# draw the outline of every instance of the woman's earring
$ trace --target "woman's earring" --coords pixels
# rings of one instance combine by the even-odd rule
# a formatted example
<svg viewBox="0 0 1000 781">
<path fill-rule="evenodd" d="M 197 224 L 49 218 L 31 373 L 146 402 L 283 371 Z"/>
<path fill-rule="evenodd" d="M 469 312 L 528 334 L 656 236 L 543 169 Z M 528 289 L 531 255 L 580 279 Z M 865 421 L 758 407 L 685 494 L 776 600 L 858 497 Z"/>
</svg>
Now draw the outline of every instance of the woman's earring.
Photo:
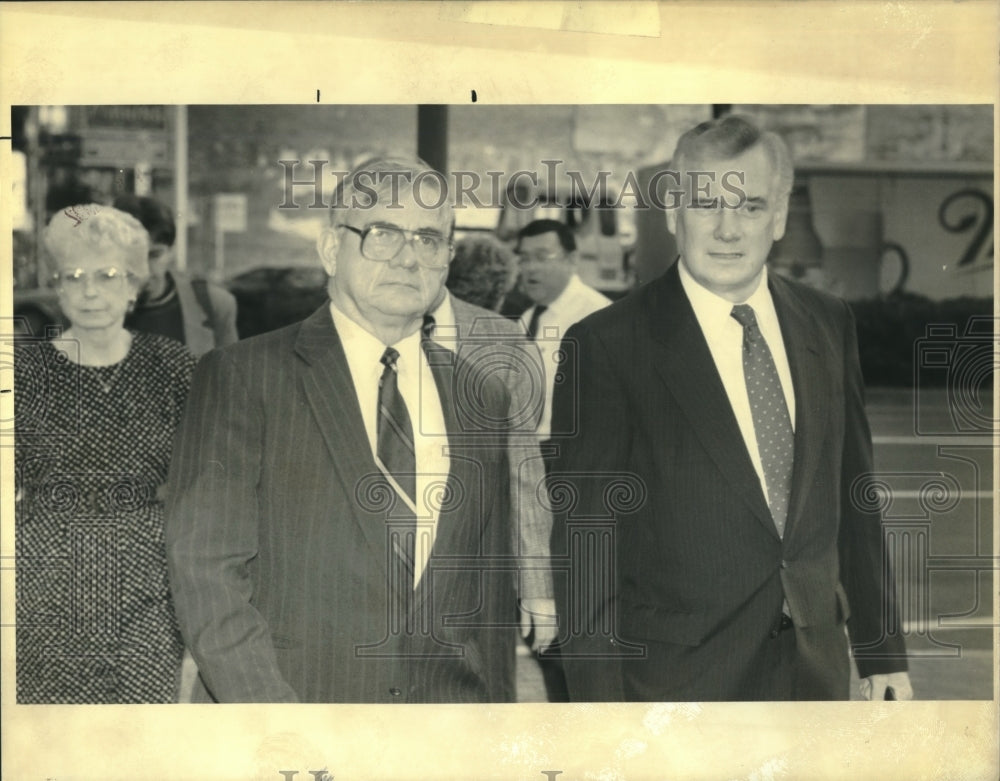
<svg viewBox="0 0 1000 781">
<path fill-rule="evenodd" d="M 136 303 L 136 299 L 129 299 L 127 306 L 127 314 L 132 314 L 135 308 Z"/>
</svg>

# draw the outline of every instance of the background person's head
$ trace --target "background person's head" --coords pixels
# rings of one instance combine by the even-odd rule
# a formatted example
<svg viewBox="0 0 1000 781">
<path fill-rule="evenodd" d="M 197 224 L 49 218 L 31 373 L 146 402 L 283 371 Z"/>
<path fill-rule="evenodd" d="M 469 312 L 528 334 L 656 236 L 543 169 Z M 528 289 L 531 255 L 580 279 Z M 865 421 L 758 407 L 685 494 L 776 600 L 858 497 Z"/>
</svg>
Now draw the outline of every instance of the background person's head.
<svg viewBox="0 0 1000 781">
<path fill-rule="evenodd" d="M 335 305 L 358 323 L 380 337 L 387 331 L 408 330 L 419 322 L 439 296 L 448 272 L 454 217 L 444 177 L 418 159 L 379 158 L 360 164 L 338 187 L 331 212 L 331 224 L 318 239 L 318 251 L 329 278 L 328 290 Z"/>
<path fill-rule="evenodd" d="M 516 252 L 520 271 L 521 288 L 536 304 L 548 306 L 564 291 L 576 269 L 576 242 L 572 230 L 564 224 L 556 220 L 544 219 L 531 222 L 519 232 Z"/>
<path fill-rule="evenodd" d="M 141 224 L 128 213 L 94 203 L 69 207 L 54 214 L 44 232 L 44 244 L 50 256 L 61 308 L 74 329 L 81 330 L 121 327 L 128 310 L 148 276 L 148 236 Z"/>
<path fill-rule="evenodd" d="M 714 293 L 735 303 L 744 301 L 756 288 L 773 242 L 784 234 L 793 175 L 791 159 L 783 140 L 777 134 L 762 131 L 747 120 L 736 115 L 702 123 L 685 134 L 679 140 L 672 164 L 679 177 L 680 200 L 669 205 L 666 214 L 668 229 L 676 236 L 681 263 L 697 282 Z"/>
<path fill-rule="evenodd" d="M 496 312 L 516 279 L 516 266 L 513 254 L 503 243 L 491 236 L 472 236 L 458 241 L 455 246 L 454 257 L 450 265 L 446 282 L 447 289 L 459 299 Z"/>
<path fill-rule="evenodd" d="M 173 248 L 176 237 L 176 226 L 171 209 L 157 200 L 152 198 L 130 194 L 122 194 L 115 198 L 113 204 L 114 208 L 129 213 L 139 221 L 149 234 L 149 279 L 147 286 L 149 294 L 155 297 L 164 291 L 166 285 L 166 275 L 174 256 Z"/>
</svg>

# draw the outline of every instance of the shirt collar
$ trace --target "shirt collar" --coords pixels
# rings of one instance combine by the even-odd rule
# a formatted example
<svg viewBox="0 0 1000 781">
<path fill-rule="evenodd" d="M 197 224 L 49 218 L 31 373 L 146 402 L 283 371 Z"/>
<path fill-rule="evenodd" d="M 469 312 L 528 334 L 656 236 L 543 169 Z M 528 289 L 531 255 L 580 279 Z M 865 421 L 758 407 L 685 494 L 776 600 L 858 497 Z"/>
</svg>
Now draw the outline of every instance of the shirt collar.
<svg viewBox="0 0 1000 781">
<path fill-rule="evenodd" d="M 387 346 L 378 338 L 352 319 L 331 301 L 330 310 L 337 331 L 346 349 L 356 350 L 363 354 L 370 353 L 380 358 Z M 422 335 L 419 329 L 391 346 L 404 356 L 416 346 L 419 350 L 419 343 Z"/>
<path fill-rule="evenodd" d="M 557 312 L 578 296 L 579 289 L 582 283 L 578 276 L 575 272 L 571 276 L 564 290 L 547 306 L 547 310 Z"/>
<path fill-rule="evenodd" d="M 683 288 L 689 300 L 702 329 L 716 329 L 724 327 L 731 321 L 737 323 L 731 317 L 732 309 L 736 304 L 721 297 L 701 285 L 688 271 L 682 262 L 678 258 L 679 274 Z M 767 283 L 767 270 L 765 266 L 761 273 L 759 282 L 754 292 L 743 303 L 751 305 L 757 314 L 765 310 L 772 305 Z"/>
<path fill-rule="evenodd" d="M 437 336 L 442 331 L 450 331 L 456 328 L 456 320 L 450 292 L 446 292 L 442 299 L 441 303 L 430 313 L 435 322 L 435 327 L 433 336 Z"/>
</svg>

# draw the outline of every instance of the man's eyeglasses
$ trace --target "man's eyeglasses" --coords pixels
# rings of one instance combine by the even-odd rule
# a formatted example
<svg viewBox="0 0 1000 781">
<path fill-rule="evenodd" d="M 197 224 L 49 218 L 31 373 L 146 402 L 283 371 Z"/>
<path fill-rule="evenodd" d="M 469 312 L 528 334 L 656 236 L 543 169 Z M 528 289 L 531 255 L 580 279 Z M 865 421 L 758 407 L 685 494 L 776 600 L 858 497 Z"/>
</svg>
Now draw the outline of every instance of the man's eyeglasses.
<svg viewBox="0 0 1000 781">
<path fill-rule="evenodd" d="M 83 290 L 88 280 L 96 289 L 107 290 L 118 290 L 130 276 L 128 272 L 113 266 L 88 272 L 80 268 L 59 270 L 53 276 L 55 281 L 60 288 L 67 291 L 76 291 Z"/>
<path fill-rule="evenodd" d="M 532 263 L 536 263 L 543 264 L 563 258 L 565 254 L 552 251 L 538 251 L 536 252 L 516 252 L 515 255 L 519 264 L 523 266 Z"/>
<path fill-rule="evenodd" d="M 360 247 L 362 255 L 369 260 L 387 262 L 398 256 L 405 244 L 410 243 L 417 261 L 423 267 L 435 269 L 444 268 L 449 264 L 452 244 L 450 240 L 436 232 L 418 231 L 408 231 L 392 225 L 371 225 L 361 229 L 345 224 L 339 225 L 360 236 Z"/>
</svg>

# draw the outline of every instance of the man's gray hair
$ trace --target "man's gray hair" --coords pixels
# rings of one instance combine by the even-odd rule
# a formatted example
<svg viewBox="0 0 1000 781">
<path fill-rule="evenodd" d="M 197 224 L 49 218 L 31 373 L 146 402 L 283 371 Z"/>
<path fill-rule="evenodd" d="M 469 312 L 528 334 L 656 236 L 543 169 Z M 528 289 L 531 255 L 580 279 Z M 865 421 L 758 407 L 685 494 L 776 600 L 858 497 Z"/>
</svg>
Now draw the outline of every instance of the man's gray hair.
<svg viewBox="0 0 1000 781">
<path fill-rule="evenodd" d="M 392 203 L 401 195 L 412 194 L 417 205 L 435 211 L 441 211 L 454 230 L 454 214 L 445 176 L 417 157 L 401 157 L 375 157 L 362 162 L 340 181 L 335 191 L 330 213 L 330 224 L 342 223 L 344 216 L 354 210 L 372 208 L 377 204 Z"/>
<path fill-rule="evenodd" d="M 763 130 L 744 117 L 737 115 L 727 115 L 723 117 L 703 122 L 682 135 L 678 141 L 671 165 L 671 169 L 678 172 L 683 190 L 688 171 L 695 170 L 697 162 L 709 159 L 731 159 L 759 145 L 764 148 L 775 172 L 775 187 L 779 198 L 787 198 L 792 190 L 794 171 L 791 155 L 785 142 L 777 133 Z"/>
</svg>

